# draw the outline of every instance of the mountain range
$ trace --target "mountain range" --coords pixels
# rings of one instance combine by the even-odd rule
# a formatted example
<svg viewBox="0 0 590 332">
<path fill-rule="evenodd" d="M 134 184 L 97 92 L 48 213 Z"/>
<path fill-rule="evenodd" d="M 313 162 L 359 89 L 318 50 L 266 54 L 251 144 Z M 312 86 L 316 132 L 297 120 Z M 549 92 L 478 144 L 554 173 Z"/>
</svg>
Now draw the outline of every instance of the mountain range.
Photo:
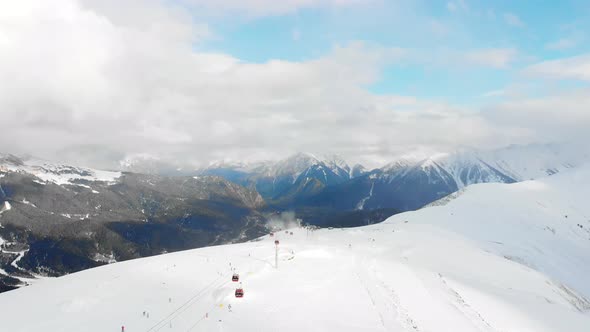
<svg viewBox="0 0 590 332">
<path fill-rule="evenodd" d="M 471 184 L 492 182 L 509 183 L 538 178 L 556 173 L 590 161 L 590 154 L 586 148 L 579 148 L 562 144 L 546 144 L 542 145 L 512 146 L 503 149 L 489 150 L 464 149 L 452 152 L 429 155 L 416 154 L 403 156 L 382 167 L 368 171 L 360 165 L 350 166 L 339 157 L 319 158 L 311 154 L 299 153 L 281 161 L 258 164 L 214 164 L 200 171 L 201 174 L 217 175 L 258 191 L 271 206 L 279 209 L 326 208 L 336 211 L 395 209 L 401 211 L 414 210 Z"/>
<path fill-rule="evenodd" d="M 0 155 L 0 291 L 33 282 L 38 276 L 57 276 L 112 262 L 191 248 L 249 240 L 266 233 L 272 228 L 269 223 L 280 218 L 280 212 L 293 211 L 295 219 L 301 219 L 303 223 L 327 227 L 349 227 L 377 223 L 396 213 L 418 209 L 472 184 L 489 182 L 512 183 L 552 175 L 587 163 L 590 159 L 587 148 L 560 144 L 515 146 L 494 150 L 465 149 L 449 153 L 429 155 L 416 154 L 399 157 L 382 167 L 368 170 L 359 164 L 352 166 L 337 156 L 320 157 L 306 153 L 299 153 L 280 161 L 248 163 L 217 162 L 198 170 L 180 169 L 168 164 L 162 170 L 161 163 L 148 158 L 137 158 L 123 161 L 119 170 L 106 171 L 8 155 Z"/>
<path fill-rule="evenodd" d="M 590 192 L 590 167 L 579 166 L 542 179 L 511 184 L 495 183 L 471 185 L 420 210 L 397 214 L 382 223 L 349 229 L 320 229 L 297 227 L 263 236 L 246 243 L 201 248 L 112 264 L 49 280 L 0 295 L 0 305 L 3 309 L 2 328 L 7 331 L 166 331 L 419 331 L 502 331 L 587 332 L 590 325 L 590 206 L 586 203 Z M 235 297 L 238 288 L 244 297 Z"/>
<path fill-rule="evenodd" d="M 264 205 L 264 200 L 256 193 L 219 177 L 170 177 L 122 172 L 104 171 L 58 164 L 32 159 L 24 160 L 11 155 L 1 155 L 0 161 L 0 291 L 31 282 L 35 276 L 57 276 L 112 262 L 184 249 L 244 240 L 265 234 L 264 217 L 258 210 Z"/>
</svg>

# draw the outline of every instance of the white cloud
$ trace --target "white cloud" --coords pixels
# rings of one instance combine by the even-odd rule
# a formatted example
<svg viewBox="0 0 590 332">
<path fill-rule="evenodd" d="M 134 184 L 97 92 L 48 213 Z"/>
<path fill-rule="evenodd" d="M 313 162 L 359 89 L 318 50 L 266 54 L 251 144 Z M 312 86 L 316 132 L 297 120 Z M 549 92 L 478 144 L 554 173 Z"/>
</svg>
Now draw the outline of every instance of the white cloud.
<svg viewBox="0 0 590 332">
<path fill-rule="evenodd" d="M 156 12 L 128 10 L 129 19 L 122 20 L 120 12 L 102 3 L 99 9 L 71 0 L 56 0 L 50 4 L 22 1 L 0 11 L 0 94 L 0 115 L 3 120 L 3 129 L 0 133 L 0 150 L 27 152 L 57 158 L 61 155 L 72 159 L 99 156 L 115 160 L 127 154 L 146 153 L 176 160 L 203 161 L 231 154 L 243 157 L 263 151 L 272 154 L 319 148 L 329 151 L 348 146 L 361 150 L 355 135 L 338 136 L 331 139 L 322 138 L 328 131 L 338 135 L 358 129 L 359 134 L 371 132 L 373 109 L 379 101 L 362 87 L 377 80 L 382 66 L 399 58 L 404 51 L 354 43 L 336 47 L 326 56 L 306 62 L 270 61 L 259 64 L 245 63 L 228 55 L 198 52 L 194 46 L 196 25 L 181 11 L 166 7 L 152 7 Z M 366 118 L 364 127 L 357 127 L 357 117 Z"/>
<path fill-rule="evenodd" d="M 474 65 L 487 66 L 500 69 L 508 67 L 510 63 L 514 61 L 518 53 L 515 49 L 507 48 L 490 48 L 488 49 L 482 49 L 470 51 L 465 54 L 464 59 L 467 62 Z"/>
<path fill-rule="evenodd" d="M 127 155 L 149 155 L 168 160 L 196 163 L 219 159 L 278 158 L 297 151 L 340 154 L 354 161 L 387 160 L 390 156 L 425 147 L 441 151 L 468 143 L 477 146 L 492 146 L 502 143 L 517 143 L 520 138 L 534 139 L 527 134 L 537 132 L 534 127 L 515 128 L 502 119 L 445 103 L 402 96 L 371 94 L 366 87 L 378 81 L 384 66 L 412 57 L 403 49 L 383 47 L 357 42 L 334 46 L 329 53 L 312 60 L 300 62 L 273 60 L 262 63 L 248 63 L 229 55 L 200 51 L 198 41 L 211 35 L 206 25 L 194 22 L 192 17 L 180 8 L 163 6 L 158 2 L 138 2 L 100 1 L 55 0 L 50 3 L 37 1 L 8 2 L 0 5 L 0 118 L 3 125 L 0 131 L 0 151 L 30 153 L 53 159 L 102 165 L 115 165 Z M 474 52 L 467 57 L 475 64 L 502 68 L 509 65 L 515 51 L 493 49 Z M 538 103 L 528 103 L 526 108 L 532 110 Z"/>
<path fill-rule="evenodd" d="M 505 13 L 504 15 L 504 19 L 506 23 L 512 26 L 517 27 L 524 27 L 525 25 L 524 23 L 516 14 L 512 13 Z"/>
<path fill-rule="evenodd" d="M 525 74 L 556 79 L 570 79 L 590 81 L 590 54 L 583 54 L 583 55 L 541 62 L 528 67 L 524 71 Z"/>
<path fill-rule="evenodd" d="M 512 131 L 514 134 L 511 139 L 515 139 L 520 132 L 520 142 L 554 142 L 558 141 L 575 142 L 588 142 L 590 135 L 588 129 L 590 125 L 590 90 L 586 88 L 563 92 L 547 92 L 544 96 L 531 98 L 517 98 L 494 105 L 483 113 L 492 126 L 505 128 L 506 133 Z"/>
<path fill-rule="evenodd" d="M 374 0 L 180 0 L 189 5 L 194 6 L 200 10 L 206 11 L 215 14 L 220 14 L 236 12 L 252 16 L 280 15 L 298 11 L 302 9 L 317 8 L 331 8 L 347 6 L 359 4 L 365 4 Z"/>
</svg>

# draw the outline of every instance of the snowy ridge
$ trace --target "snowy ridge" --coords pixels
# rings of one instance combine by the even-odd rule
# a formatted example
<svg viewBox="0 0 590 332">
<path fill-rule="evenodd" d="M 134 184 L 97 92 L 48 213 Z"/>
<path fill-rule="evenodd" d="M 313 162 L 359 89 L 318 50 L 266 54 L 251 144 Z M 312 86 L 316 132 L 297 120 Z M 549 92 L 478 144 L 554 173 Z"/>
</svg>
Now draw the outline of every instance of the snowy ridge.
<svg viewBox="0 0 590 332">
<path fill-rule="evenodd" d="M 415 167 L 418 166 L 423 159 L 401 158 L 384 166 L 381 170 L 382 171 L 387 174 L 387 179 L 389 183 L 393 182 L 396 179 L 405 176 L 409 172 Z"/>
<path fill-rule="evenodd" d="M 563 171 L 590 161 L 590 149 L 584 146 L 578 147 L 560 144 L 513 146 L 495 150 L 480 150 L 464 148 L 449 152 L 418 151 L 403 155 L 381 168 L 367 172 L 360 166 L 351 167 L 341 158 L 337 156 L 318 157 L 307 153 L 299 153 L 281 161 L 264 163 L 255 168 L 245 163 L 237 163 L 233 166 L 226 164 L 218 164 L 203 174 L 218 175 L 250 188 L 254 187 L 266 200 L 286 205 L 293 204 L 305 204 L 313 200 L 314 195 L 320 196 L 320 201 L 343 202 L 337 207 L 343 210 L 393 208 L 403 211 L 417 209 L 442 197 L 472 184 L 481 183 L 510 183 L 542 177 Z M 317 180 L 316 185 L 313 189 L 305 190 L 312 180 Z M 374 194 L 368 198 L 369 188 L 374 185 Z"/>
<path fill-rule="evenodd" d="M 590 193 L 587 185 L 590 180 L 590 167 L 584 167 L 541 180 L 523 182 L 511 185 L 497 184 L 478 184 L 442 200 L 444 205 L 392 217 L 384 223 L 399 223 L 403 220 L 410 220 L 412 227 L 435 226 L 476 241 L 485 250 L 514 261 L 548 275 L 555 280 L 559 280 L 585 297 L 590 299 L 590 285 L 586 281 L 590 274 L 590 208 L 586 207 L 584 200 Z M 590 304 L 583 300 L 585 308 L 590 310 Z"/>
<path fill-rule="evenodd" d="M 462 195 L 465 191 L 467 189 L 463 188 L 442 198 L 431 203 L 423 207 L 424 208 L 447 205 L 448 203 Z"/>
<path fill-rule="evenodd" d="M 515 180 L 499 171 L 489 164 L 496 161 L 491 161 L 487 162 L 481 159 L 477 152 L 458 152 L 439 159 L 438 164 L 450 174 L 457 185 L 458 188 L 462 188 L 471 184 L 477 183 L 496 182 L 512 182 Z"/>
<path fill-rule="evenodd" d="M 458 197 L 443 205 L 397 215 L 380 224 L 357 228 L 327 230 L 292 229 L 293 235 L 277 232 L 274 237 L 266 236 L 250 243 L 205 248 L 118 263 L 40 282 L 32 286 L 0 294 L 0 304 L 6 316 L 2 324 L 7 331 L 119 331 L 123 325 L 126 331 L 407 331 L 502 331 L 587 332 L 590 325 L 590 220 L 590 208 L 585 200 L 590 194 L 590 166 L 544 179 L 513 184 L 482 184 L 470 186 Z M 274 240 L 279 239 L 279 268 L 275 269 Z M 244 287 L 245 297 L 240 299 L 233 297 L 237 285 Z M 240 283 L 232 283 L 231 276 L 234 271 L 240 273 Z"/>
<path fill-rule="evenodd" d="M 430 155 L 421 154 L 405 155 L 388 164 L 380 169 L 390 183 L 417 169 L 443 179 L 450 176 L 458 189 L 472 184 L 493 182 L 508 183 L 540 178 L 560 172 L 590 162 L 590 152 L 587 147 L 577 147 L 560 144 L 547 144 L 541 145 L 512 146 L 495 150 L 460 149 L 451 153 L 437 153 Z"/>
<path fill-rule="evenodd" d="M 498 169 L 519 181 L 533 179 L 553 174 L 588 163 L 590 160 L 590 152 L 587 146 L 579 146 L 571 144 L 533 144 L 535 145 L 520 146 L 516 145 L 497 150 L 480 152 L 480 158 L 485 160 Z"/>
<path fill-rule="evenodd" d="M 52 163 L 38 159 L 29 158 L 23 160 L 17 157 L 9 155 L 0 155 L 0 171 L 7 172 L 23 172 L 31 174 L 35 176 L 41 180 L 40 184 L 48 182 L 60 185 L 75 185 L 85 187 L 91 189 L 89 186 L 82 183 L 76 181 L 101 182 L 105 182 L 109 184 L 115 183 L 121 176 L 122 172 L 116 172 L 92 169 Z"/>
<path fill-rule="evenodd" d="M 348 177 L 351 169 L 350 167 L 343 159 L 336 155 L 327 156 L 323 158 L 316 157 L 315 155 L 308 153 L 298 153 L 288 158 L 266 166 L 265 175 L 274 177 L 287 175 L 292 177 L 293 182 L 304 172 L 314 166 L 325 167 L 338 176 Z"/>
<path fill-rule="evenodd" d="M 247 173 L 255 173 L 261 175 L 270 177 L 289 176 L 295 181 L 300 175 L 311 167 L 316 166 L 323 166 L 329 169 L 337 175 L 342 176 L 348 176 L 353 171 L 344 159 L 337 155 L 328 155 L 320 157 L 310 153 L 297 153 L 285 159 L 274 161 L 249 162 L 231 161 L 217 161 L 211 162 L 205 170 L 216 169 L 230 169 Z"/>
<path fill-rule="evenodd" d="M 285 202 L 296 199 L 301 195 L 309 194 L 309 190 L 317 190 L 322 186 L 326 186 L 347 181 L 354 177 L 364 174 L 364 169 L 358 165 L 352 168 L 341 158 L 334 155 L 323 157 L 318 157 L 309 153 L 298 153 L 277 161 L 253 163 L 228 161 L 214 162 L 208 167 L 198 171 L 198 175 L 214 175 L 221 176 L 230 181 L 240 184 L 249 188 L 254 187 L 265 199 Z M 315 185 L 305 188 L 313 179 L 318 181 Z"/>
</svg>

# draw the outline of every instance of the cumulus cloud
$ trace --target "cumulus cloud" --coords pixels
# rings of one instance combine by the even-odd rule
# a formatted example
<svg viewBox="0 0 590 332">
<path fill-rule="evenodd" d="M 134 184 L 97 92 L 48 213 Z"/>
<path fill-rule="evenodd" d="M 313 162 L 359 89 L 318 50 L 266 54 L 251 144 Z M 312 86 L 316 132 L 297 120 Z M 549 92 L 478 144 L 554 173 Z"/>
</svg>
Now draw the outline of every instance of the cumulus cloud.
<svg viewBox="0 0 590 332">
<path fill-rule="evenodd" d="M 254 160 L 279 158 L 298 151 L 341 154 L 344 158 L 374 166 L 387 161 L 394 155 L 421 148 L 444 151 L 466 143 L 477 146 L 490 146 L 522 138 L 533 139 L 528 134 L 535 131 L 509 126 L 500 118 L 443 102 L 423 100 L 409 96 L 371 94 L 367 87 L 378 81 L 384 66 L 406 61 L 410 55 L 407 50 L 355 42 L 336 45 L 325 55 L 306 61 L 271 60 L 263 63 L 248 63 L 230 55 L 202 51 L 198 44 L 213 33 L 206 24 L 197 22 L 185 9 L 156 1 L 140 2 L 55 0 L 50 3 L 42 1 L 20 1 L 1 4 L 0 17 L 0 151 L 32 154 L 48 158 L 100 167 L 117 167 L 126 156 L 141 155 L 156 156 L 160 162 L 172 161 L 194 166 L 218 159 Z M 474 56 L 473 61 L 499 67 L 507 66 L 512 52 L 498 51 L 490 57 Z M 239 4 L 228 0 L 227 5 Z"/>
<path fill-rule="evenodd" d="M 520 60 L 521 57 L 517 49 L 511 48 L 486 48 L 464 49 L 432 48 L 426 52 L 422 49 L 413 49 L 405 50 L 404 63 L 423 65 L 430 66 L 446 70 L 451 70 L 461 68 L 462 70 L 469 69 L 479 69 L 483 68 L 494 69 L 508 69 L 513 64 Z"/>
<path fill-rule="evenodd" d="M 515 49 L 499 48 L 492 48 L 488 49 L 484 49 L 474 50 L 469 52 L 465 55 L 464 60 L 468 63 L 475 65 L 487 66 L 500 69 L 508 67 L 510 63 L 514 61 L 518 53 Z"/>
<path fill-rule="evenodd" d="M 590 54 L 583 54 L 583 55 L 541 62 L 530 66 L 524 70 L 525 73 L 530 75 L 539 76 L 556 79 L 571 79 L 589 81 L 590 79 Z"/>
<path fill-rule="evenodd" d="M 565 92 L 552 92 L 540 97 L 518 98 L 502 102 L 491 106 L 483 114 L 492 126 L 505 128 L 513 133 L 513 137 L 520 136 L 520 141 L 529 143 L 536 142 L 554 142 L 558 141 L 573 142 L 587 142 L 590 138 L 588 130 L 590 123 L 590 89 L 583 88 Z"/>
</svg>

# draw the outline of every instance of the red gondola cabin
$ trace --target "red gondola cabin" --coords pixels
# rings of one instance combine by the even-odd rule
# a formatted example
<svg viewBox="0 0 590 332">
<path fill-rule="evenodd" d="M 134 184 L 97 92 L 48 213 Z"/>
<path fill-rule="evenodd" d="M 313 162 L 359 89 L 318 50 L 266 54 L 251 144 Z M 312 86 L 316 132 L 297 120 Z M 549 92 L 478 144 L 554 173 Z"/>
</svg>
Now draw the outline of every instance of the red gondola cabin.
<svg viewBox="0 0 590 332">
<path fill-rule="evenodd" d="M 244 296 L 244 292 L 242 288 L 239 288 L 235 290 L 235 297 L 238 298 L 242 298 Z"/>
<path fill-rule="evenodd" d="M 239 280 L 239 275 L 237 274 L 233 274 L 232 279 L 233 282 L 238 282 Z"/>
</svg>

